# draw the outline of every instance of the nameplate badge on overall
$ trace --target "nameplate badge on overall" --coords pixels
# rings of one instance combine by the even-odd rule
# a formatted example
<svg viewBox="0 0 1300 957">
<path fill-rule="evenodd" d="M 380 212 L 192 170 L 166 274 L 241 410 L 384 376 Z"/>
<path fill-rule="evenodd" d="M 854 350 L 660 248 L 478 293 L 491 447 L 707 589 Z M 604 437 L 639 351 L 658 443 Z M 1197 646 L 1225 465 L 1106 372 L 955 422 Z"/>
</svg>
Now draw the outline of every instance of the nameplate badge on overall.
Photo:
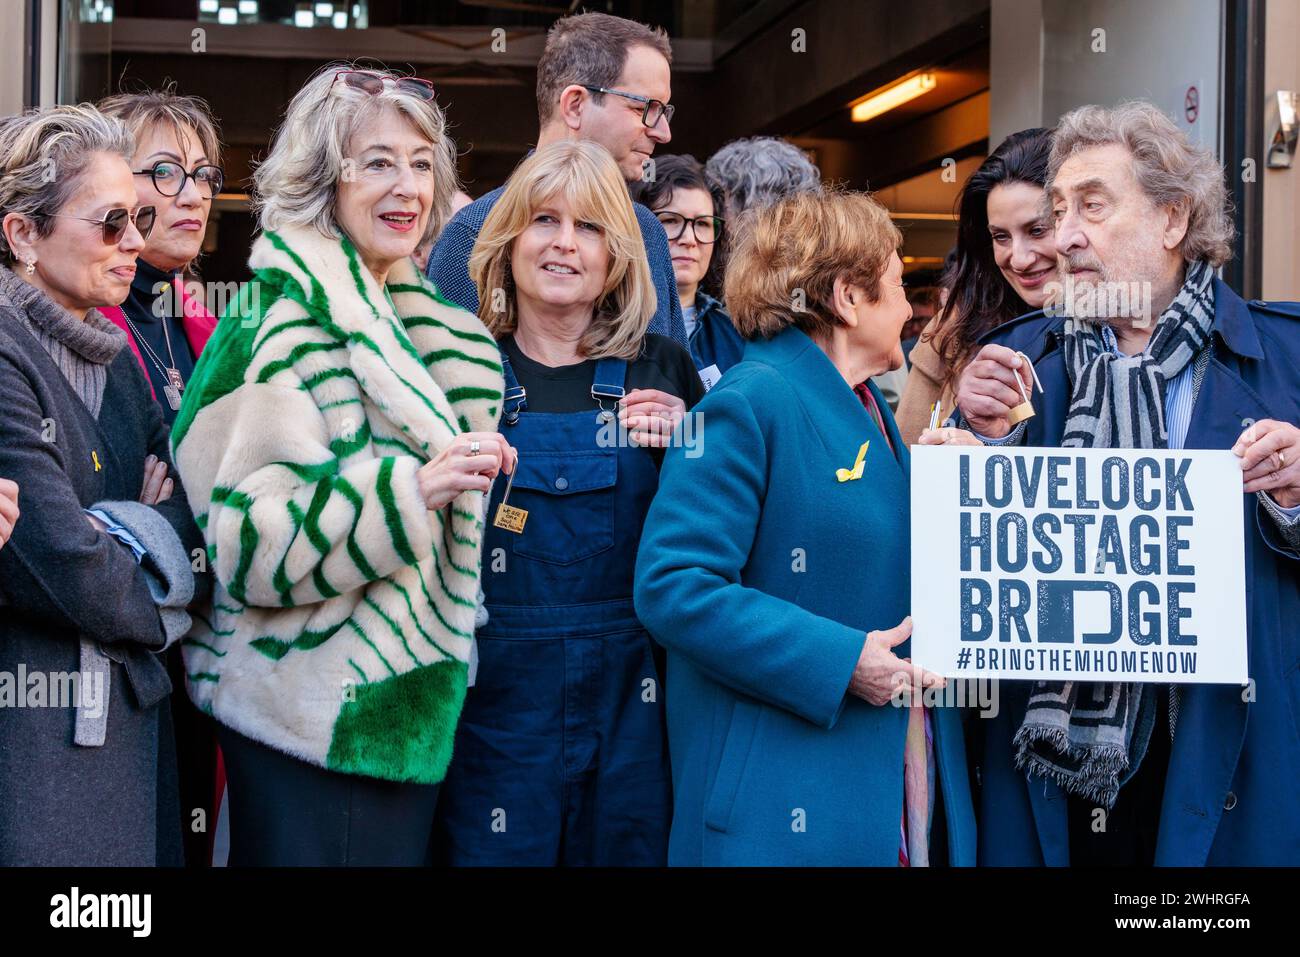
<svg viewBox="0 0 1300 957">
<path fill-rule="evenodd" d="M 508 501 L 512 487 L 514 477 L 518 470 L 520 460 L 516 457 L 514 468 L 508 477 L 506 489 L 500 502 L 493 522 L 494 526 L 517 534 L 522 533 L 528 516 L 527 510 L 509 505 Z"/>
</svg>

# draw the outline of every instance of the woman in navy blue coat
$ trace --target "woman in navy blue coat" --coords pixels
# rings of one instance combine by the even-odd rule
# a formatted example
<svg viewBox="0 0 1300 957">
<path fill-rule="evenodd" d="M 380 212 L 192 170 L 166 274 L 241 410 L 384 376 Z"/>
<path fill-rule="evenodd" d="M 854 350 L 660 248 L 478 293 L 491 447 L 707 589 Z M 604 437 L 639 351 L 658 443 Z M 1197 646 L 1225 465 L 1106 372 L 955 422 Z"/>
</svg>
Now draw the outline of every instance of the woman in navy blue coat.
<svg viewBox="0 0 1300 957">
<path fill-rule="evenodd" d="M 667 712 L 675 807 L 669 847 L 669 863 L 689 865 L 869 865 L 974 864 L 974 825 L 959 716 L 954 709 L 929 706 L 942 679 L 907 662 L 909 591 L 908 455 L 887 405 L 869 377 L 902 365 L 899 334 L 911 311 L 903 292 L 898 233 L 881 206 L 860 193 L 795 196 L 761 212 L 740 239 L 729 267 L 726 298 L 747 345 L 743 360 L 726 373 L 695 410 L 703 446 L 670 449 L 641 541 L 635 599 L 639 618 L 668 652 Z"/>
<path fill-rule="evenodd" d="M 652 210 L 665 229 L 686 325 L 689 351 L 706 389 L 741 359 L 745 344 L 721 302 L 705 291 L 718 291 L 723 273 L 724 222 L 720 215 L 724 205 L 724 192 L 719 184 L 709 180 L 703 167 L 691 154 L 660 156 L 655 162 L 655 178 L 644 179 L 632 187 L 634 198 Z"/>
</svg>

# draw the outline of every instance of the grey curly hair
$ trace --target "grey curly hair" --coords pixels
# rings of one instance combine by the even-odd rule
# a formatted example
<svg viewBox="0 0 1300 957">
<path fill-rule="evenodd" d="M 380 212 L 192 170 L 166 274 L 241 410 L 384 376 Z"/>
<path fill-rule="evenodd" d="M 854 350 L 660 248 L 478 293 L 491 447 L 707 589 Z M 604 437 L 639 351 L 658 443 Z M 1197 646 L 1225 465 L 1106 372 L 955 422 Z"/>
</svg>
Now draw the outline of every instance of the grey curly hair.
<svg viewBox="0 0 1300 957">
<path fill-rule="evenodd" d="M 1049 193 L 1063 163 L 1074 154 L 1090 147 L 1114 144 L 1125 146 L 1133 157 L 1133 173 L 1142 190 L 1156 207 L 1180 206 L 1188 210 L 1188 228 L 1182 243 L 1182 255 L 1187 262 L 1203 260 L 1216 267 L 1231 258 L 1234 231 L 1223 168 L 1210 150 L 1191 143 L 1170 117 L 1150 102 L 1135 99 L 1111 108 L 1094 105 L 1082 106 L 1064 115 L 1056 128 L 1048 167 L 1047 188 Z"/>
<path fill-rule="evenodd" d="M 725 145 L 710 157 L 705 166 L 706 175 L 723 188 L 725 196 L 726 216 L 732 220 L 751 207 L 764 206 L 799 193 L 819 193 L 823 191 L 820 171 L 797 146 L 781 138 L 760 136 L 735 140 Z"/>
<path fill-rule="evenodd" d="M 79 188 L 83 174 L 99 152 L 120 155 L 128 164 L 135 152 L 132 136 L 122 121 L 105 115 L 88 103 L 46 108 L 0 119 L 0 221 L 10 214 L 18 214 L 32 221 L 40 238 L 51 235 L 55 225 L 55 217 Z M 9 263 L 17 261 L 16 254 L 0 229 L 0 258 Z"/>
<path fill-rule="evenodd" d="M 337 189 L 347 161 L 346 153 L 352 134 L 374 109 L 393 108 L 433 145 L 434 197 L 421 245 L 438 235 L 450 216 L 453 196 L 458 188 L 454 141 L 446 133 L 446 118 L 438 104 L 387 82 L 380 93 L 372 94 L 334 79 L 340 71 L 359 70 L 401 80 L 401 74 L 336 61 L 319 70 L 293 97 L 266 159 L 257 167 L 254 176 L 256 190 L 254 201 L 262 230 L 271 231 L 287 225 L 313 226 L 325 236 L 334 236 Z"/>
</svg>

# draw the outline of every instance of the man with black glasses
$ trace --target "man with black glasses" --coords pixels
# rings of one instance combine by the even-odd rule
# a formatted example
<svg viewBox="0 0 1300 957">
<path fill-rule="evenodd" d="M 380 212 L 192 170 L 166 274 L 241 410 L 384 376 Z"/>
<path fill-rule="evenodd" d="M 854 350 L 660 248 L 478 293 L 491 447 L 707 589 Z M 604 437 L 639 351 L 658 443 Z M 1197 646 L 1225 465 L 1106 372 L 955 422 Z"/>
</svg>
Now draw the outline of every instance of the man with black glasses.
<svg viewBox="0 0 1300 957">
<path fill-rule="evenodd" d="M 539 148 L 562 139 L 589 139 L 607 148 L 629 182 L 639 181 L 656 145 L 669 143 L 673 107 L 669 104 L 671 47 L 663 30 L 598 12 L 565 17 L 552 26 L 538 67 L 537 92 L 540 128 L 537 143 Z M 464 208 L 449 222 L 432 251 L 426 271 L 442 296 L 471 311 L 478 311 L 478 293 L 467 271 L 468 258 L 484 222 L 503 190 L 495 189 Z M 668 336 L 685 346 L 686 333 L 665 231 L 650 211 L 637 203 L 636 208 L 657 297 L 657 309 L 648 331 Z"/>
</svg>

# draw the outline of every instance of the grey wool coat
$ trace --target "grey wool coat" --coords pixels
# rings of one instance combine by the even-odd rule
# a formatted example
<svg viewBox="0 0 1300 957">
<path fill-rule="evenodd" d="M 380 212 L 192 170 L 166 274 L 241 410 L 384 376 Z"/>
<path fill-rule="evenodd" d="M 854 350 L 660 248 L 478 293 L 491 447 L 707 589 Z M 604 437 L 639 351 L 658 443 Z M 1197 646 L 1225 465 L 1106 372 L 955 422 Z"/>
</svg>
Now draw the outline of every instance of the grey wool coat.
<svg viewBox="0 0 1300 957">
<path fill-rule="evenodd" d="M 100 502 L 137 502 L 142 488 L 144 461 L 148 453 L 170 462 L 167 430 L 131 351 L 123 348 L 108 365 L 100 419 L 93 416 L 7 299 L 0 304 L 0 475 L 19 483 L 21 515 L 10 541 L 0 551 L 0 840 L 0 865 L 149 865 L 178 862 L 181 813 L 175 797 L 175 757 L 166 698 L 172 686 L 156 651 L 164 647 L 167 632 L 151 590 L 151 576 L 126 546 L 92 527 L 82 510 Z M 106 733 L 102 747 L 74 744 L 75 705 L 66 676 L 79 670 L 81 640 L 90 640 L 110 659 Z M 171 499 L 153 508 L 175 531 L 187 554 L 204 547 L 175 470 L 168 470 L 177 484 Z M 82 694 L 95 692 L 87 681 Z"/>
</svg>

